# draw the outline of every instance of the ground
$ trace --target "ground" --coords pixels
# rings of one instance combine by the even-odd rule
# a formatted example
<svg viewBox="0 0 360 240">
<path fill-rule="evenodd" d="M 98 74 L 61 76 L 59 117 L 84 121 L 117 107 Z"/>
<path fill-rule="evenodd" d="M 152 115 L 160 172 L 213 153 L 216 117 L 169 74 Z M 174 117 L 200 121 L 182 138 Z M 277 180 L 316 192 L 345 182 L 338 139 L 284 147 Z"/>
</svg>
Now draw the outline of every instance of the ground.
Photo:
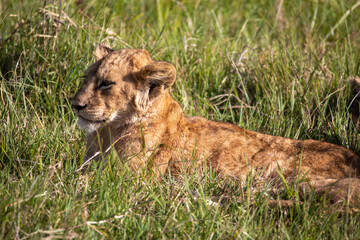
<svg viewBox="0 0 360 240">
<path fill-rule="evenodd" d="M 162 183 L 143 176 L 133 175 L 119 163 L 113 153 L 105 166 L 93 165 L 88 174 L 80 175 L 73 172 L 80 167 L 85 150 L 84 134 L 76 125 L 76 118 L 71 108 L 70 100 L 82 82 L 83 72 L 93 60 L 94 44 L 104 40 L 115 48 L 146 48 L 156 60 L 164 60 L 175 64 L 178 77 L 171 93 L 184 109 L 187 115 L 200 115 L 213 120 L 229 122 L 250 130 L 297 139 L 312 139 L 330 142 L 349 148 L 359 154 L 358 134 L 347 111 L 352 99 L 347 79 L 359 75 L 359 9 L 356 1 L 303 1 L 293 2 L 264 0 L 256 3 L 247 1 L 156 1 L 111 1 L 105 2 L 65 1 L 49 1 L 43 2 L 3 0 L 0 5 L 0 64 L 1 74 L 0 97 L 0 224 L 0 238 L 38 238 L 42 237 L 99 238 L 312 238 L 358 239 L 360 234 L 358 213 L 333 211 L 325 202 L 308 199 L 305 205 L 295 205 L 288 208 L 273 208 L 273 200 L 296 200 L 299 196 L 295 186 L 286 185 L 282 192 L 267 191 L 271 186 L 284 183 L 262 182 L 255 185 L 255 175 L 242 184 L 229 179 L 219 180 L 210 170 L 175 179 L 169 176 Z M 254 195 L 253 188 L 264 190 Z"/>
</svg>

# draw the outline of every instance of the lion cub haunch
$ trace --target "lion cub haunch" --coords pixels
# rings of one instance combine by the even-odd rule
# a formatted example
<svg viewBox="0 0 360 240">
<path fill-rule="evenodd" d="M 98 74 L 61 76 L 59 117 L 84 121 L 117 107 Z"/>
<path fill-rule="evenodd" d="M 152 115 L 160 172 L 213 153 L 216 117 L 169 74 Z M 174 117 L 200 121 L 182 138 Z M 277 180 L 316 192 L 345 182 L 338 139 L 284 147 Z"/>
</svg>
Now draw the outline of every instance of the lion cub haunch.
<svg viewBox="0 0 360 240">
<path fill-rule="evenodd" d="M 127 160 L 130 167 L 134 170 L 148 166 L 158 177 L 169 171 L 173 173 L 198 168 L 208 163 L 217 173 L 239 179 L 245 177 L 249 170 L 256 171 L 269 178 L 278 176 L 279 166 L 286 178 L 294 178 L 294 172 L 306 175 L 309 181 L 323 181 L 329 179 L 355 178 L 360 175 L 360 158 L 350 150 L 330 143 L 310 140 L 301 141 L 267 135 L 243 129 L 235 125 L 221 122 L 215 122 L 199 117 L 186 117 L 180 106 L 170 95 L 169 88 L 174 84 L 176 77 L 175 67 L 171 63 L 153 60 L 147 51 L 143 50 L 129 49 L 113 50 L 107 45 L 101 44 L 96 47 L 94 55 L 97 61 L 85 71 L 86 78 L 81 88 L 75 95 L 72 101 L 73 108 L 79 118 L 78 123 L 80 127 L 88 132 L 86 159 L 97 158 L 100 151 L 104 155 L 108 154 L 110 147 L 114 148 L 121 159 Z"/>
</svg>

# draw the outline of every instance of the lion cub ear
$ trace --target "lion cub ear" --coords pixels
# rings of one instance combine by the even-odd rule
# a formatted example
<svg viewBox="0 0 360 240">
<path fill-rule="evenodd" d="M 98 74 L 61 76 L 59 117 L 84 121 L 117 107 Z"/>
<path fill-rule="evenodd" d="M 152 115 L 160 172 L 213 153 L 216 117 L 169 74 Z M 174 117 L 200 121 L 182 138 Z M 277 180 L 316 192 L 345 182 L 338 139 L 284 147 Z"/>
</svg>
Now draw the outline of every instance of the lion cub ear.
<svg viewBox="0 0 360 240">
<path fill-rule="evenodd" d="M 96 47 L 94 53 L 93 53 L 96 60 L 97 61 L 98 61 L 107 55 L 111 52 L 114 51 L 107 43 L 99 43 Z"/>
<path fill-rule="evenodd" d="M 167 62 L 161 61 L 153 62 L 143 67 L 137 72 L 133 74 L 134 78 L 137 80 L 139 87 L 140 85 L 138 94 L 136 98 L 136 105 L 140 108 L 144 109 L 148 104 L 150 102 L 155 99 L 159 96 L 167 89 L 172 86 L 175 81 L 176 77 L 176 71 L 175 67 L 171 64 Z"/>
</svg>

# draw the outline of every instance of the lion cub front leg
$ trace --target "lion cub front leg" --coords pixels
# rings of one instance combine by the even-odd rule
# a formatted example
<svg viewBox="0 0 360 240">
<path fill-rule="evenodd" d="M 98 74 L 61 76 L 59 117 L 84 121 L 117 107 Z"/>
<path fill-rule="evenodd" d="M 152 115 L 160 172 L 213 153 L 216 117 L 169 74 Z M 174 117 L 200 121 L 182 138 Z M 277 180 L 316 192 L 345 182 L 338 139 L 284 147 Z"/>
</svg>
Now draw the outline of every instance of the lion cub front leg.
<svg viewBox="0 0 360 240">
<path fill-rule="evenodd" d="M 100 146 L 99 144 L 100 140 L 96 133 L 96 132 L 94 133 L 89 133 L 86 139 L 86 152 L 84 158 L 84 162 L 88 161 L 89 159 L 98 160 L 100 157 Z"/>
<path fill-rule="evenodd" d="M 169 162 L 171 158 L 173 150 L 169 147 L 161 144 L 157 150 L 152 152 L 154 153 L 149 157 L 147 164 L 148 170 L 153 173 L 156 179 L 160 179 L 162 177 L 166 175 L 166 174 L 169 170 Z"/>
<path fill-rule="evenodd" d="M 98 132 L 94 132 L 92 133 L 88 133 L 86 140 L 86 152 L 83 160 L 83 164 L 88 163 L 93 161 L 97 161 L 103 157 L 106 157 L 110 152 L 110 140 L 107 138 L 102 138 L 100 134 Z"/>
</svg>

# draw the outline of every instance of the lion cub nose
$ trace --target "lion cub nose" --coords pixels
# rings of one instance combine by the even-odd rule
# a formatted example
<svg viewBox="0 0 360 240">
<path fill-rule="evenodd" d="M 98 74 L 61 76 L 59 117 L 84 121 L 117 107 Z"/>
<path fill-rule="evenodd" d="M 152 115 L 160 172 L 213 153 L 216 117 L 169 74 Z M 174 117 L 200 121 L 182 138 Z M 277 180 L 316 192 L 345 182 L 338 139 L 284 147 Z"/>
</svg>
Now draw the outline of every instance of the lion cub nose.
<svg viewBox="0 0 360 240">
<path fill-rule="evenodd" d="M 72 104 L 72 107 L 77 110 L 78 110 L 78 111 L 86 108 L 87 106 L 87 104 L 82 105 L 78 104 Z"/>
</svg>

